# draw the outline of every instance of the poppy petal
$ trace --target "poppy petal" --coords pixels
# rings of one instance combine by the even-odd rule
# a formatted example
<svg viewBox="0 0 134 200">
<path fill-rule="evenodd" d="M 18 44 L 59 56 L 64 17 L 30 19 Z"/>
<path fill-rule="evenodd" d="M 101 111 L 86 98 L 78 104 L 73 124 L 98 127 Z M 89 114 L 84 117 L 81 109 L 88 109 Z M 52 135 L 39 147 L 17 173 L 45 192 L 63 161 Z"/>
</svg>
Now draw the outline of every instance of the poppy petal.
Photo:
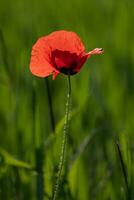
<svg viewBox="0 0 134 200">
<path fill-rule="evenodd" d="M 51 63 L 50 56 L 50 51 L 49 47 L 46 42 L 45 39 L 45 37 L 43 37 L 39 39 L 35 44 L 32 49 L 30 64 L 30 69 L 33 74 L 40 77 L 44 77 L 48 76 L 53 73 L 54 69 Z"/>
<path fill-rule="evenodd" d="M 80 58 L 76 55 L 78 54 L 73 53 L 68 52 L 70 51 L 62 51 L 56 50 L 52 52 L 52 56 L 53 62 L 57 69 L 60 71 L 60 68 L 65 67 L 65 68 L 69 68 L 74 66 L 74 62 L 75 64 L 78 60 Z"/>
<path fill-rule="evenodd" d="M 92 55 L 98 55 L 96 54 L 100 55 L 98 54 L 103 54 L 103 52 L 104 52 L 102 48 L 96 48 L 86 54 L 88 58 Z"/>
<path fill-rule="evenodd" d="M 48 41 L 50 48 L 53 50 L 51 51 L 58 49 L 60 51 L 67 51 L 71 53 L 76 53 L 74 54 L 80 55 L 83 51 L 84 53 L 85 49 L 84 45 L 80 39 L 80 37 L 75 33 L 70 31 L 60 30 L 61 31 L 56 31 L 52 33 L 47 36 L 46 37 L 47 43 Z"/>
<path fill-rule="evenodd" d="M 54 71 L 53 74 L 52 79 L 55 80 L 55 79 L 60 72 L 56 71 Z"/>
</svg>

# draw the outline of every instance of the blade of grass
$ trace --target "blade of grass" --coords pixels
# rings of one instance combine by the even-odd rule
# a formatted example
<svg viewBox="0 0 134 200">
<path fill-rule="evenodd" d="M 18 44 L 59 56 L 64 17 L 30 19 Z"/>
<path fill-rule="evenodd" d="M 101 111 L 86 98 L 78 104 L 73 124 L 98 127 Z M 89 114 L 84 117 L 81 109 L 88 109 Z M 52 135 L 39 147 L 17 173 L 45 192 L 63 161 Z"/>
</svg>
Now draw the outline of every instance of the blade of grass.
<svg viewBox="0 0 134 200">
<path fill-rule="evenodd" d="M 34 146 L 35 162 L 35 171 L 37 172 L 36 177 L 36 199 L 39 200 L 43 200 L 44 194 L 44 182 L 43 169 L 44 155 L 44 151 L 43 151 L 44 149 L 42 143 L 40 144 L 39 140 L 39 136 L 36 129 L 36 113 L 37 109 L 36 105 L 37 101 L 36 96 L 35 85 L 33 86 L 32 97 L 32 104 L 33 120 L 33 138 Z"/>
<path fill-rule="evenodd" d="M 15 158 L 4 149 L 2 148 L 0 148 L 0 157 L 2 157 L 2 159 L 5 163 L 5 164 L 20 168 L 32 169 L 32 166 L 30 164 L 23 161 L 19 160 Z"/>
<path fill-rule="evenodd" d="M 124 180 L 126 189 L 126 199 L 129 200 L 130 200 L 130 193 L 128 181 L 128 176 L 126 167 L 124 162 L 122 153 L 120 145 L 118 140 L 116 140 L 115 143 L 116 146 L 119 159 L 119 160 L 121 167 Z"/>
<path fill-rule="evenodd" d="M 91 142 L 95 135 L 97 131 L 97 129 L 93 129 L 90 134 L 86 136 L 82 142 L 76 150 L 74 154 L 71 156 L 70 161 L 68 167 L 69 171 L 76 160 L 83 152 L 89 143 Z"/>
<path fill-rule="evenodd" d="M 9 65 L 8 58 L 8 52 L 6 44 L 3 33 L 3 32 L 0 28 L 0 53 L 1 55 L 0 56 L 3 61 L 4 66 L 7 74 L 8 75 L 10 76 L 11 72 Z"/>
</svg>

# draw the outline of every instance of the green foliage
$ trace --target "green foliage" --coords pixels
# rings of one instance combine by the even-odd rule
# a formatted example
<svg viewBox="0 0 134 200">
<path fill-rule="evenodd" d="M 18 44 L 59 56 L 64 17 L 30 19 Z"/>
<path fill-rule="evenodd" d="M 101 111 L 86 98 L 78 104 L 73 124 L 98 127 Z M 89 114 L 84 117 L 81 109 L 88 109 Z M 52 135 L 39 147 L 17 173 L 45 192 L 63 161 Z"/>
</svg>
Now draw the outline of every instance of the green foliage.
<svg viewBox="0 0 134 200">
<path fill-rule="evenodd" d="M 21 200 L 36 200 L 51 199 L 56 177 L 60 153 L 65 113 L 65 109 L 67 88 L 67 77 L 61 74 L 55 81 L 52 81 L 50 76 L 48 79 L 52 102 L 55 125 L 55 134 L 51 123 L 52 121 L 49 106 L 46 82 L 42 79 L 33 76 L 29 70 L 30 51 L 32 46 L 39 36 L 45 35 L 55 30 L 64 29 L 71 30 L 77 32 L 85 43 L 87 51 L 97 47 L 102 47 L 106 53 L 102 56 L 91 57 L 87 62 L 79 74 L 71 77 L 72 89 L 72 104 L 71 123 L 69 134 L 67 149 L 67 156 L 63 172 L 58 199 L 61 200 L 128 200 L 134 199 L 134 136 L 133 132 L 134 128 L 134 47 L 133 27 L 134 15 L 133 9 L 134 7 L 134 2 L 129 0 L 109 0 L 97 0 L 93 1 L 85 0 L 73 0 L 64 1 L 60 0 L 54 1 L 50 0 L 31 0 L 27 1 L 13 0 L 0 1 L 0 199 L 8 200 L 12 199 Z M 128 184 L 127 189 L 122 168 L 121 158 L 122 157 Z M 115 141 L 119 143 L 121 154 L 120 158 Z"/>
</svg>

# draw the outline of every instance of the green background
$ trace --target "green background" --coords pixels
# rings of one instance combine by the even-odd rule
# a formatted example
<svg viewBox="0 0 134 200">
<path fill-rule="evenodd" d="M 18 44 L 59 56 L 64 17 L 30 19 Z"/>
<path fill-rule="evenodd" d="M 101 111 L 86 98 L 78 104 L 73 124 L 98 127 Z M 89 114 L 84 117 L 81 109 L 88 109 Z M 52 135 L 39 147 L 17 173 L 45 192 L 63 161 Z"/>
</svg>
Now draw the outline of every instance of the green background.
<svg viewBox="0 0 134 200">
<path fill-rule="evenodd" d="M 66 1 L 58 0 L 54 1 L 50 0 L 6 0 L 0 2 L 0 200 L 7 200 L 13 199 L 18 200 L 34 200 L 51 199 L 55 180 L 61 147 L 67 90 L 67 77 L 61 74 L 53 82 L 49 76 L 48 80 L 35 77 L 30 73 L 29 68 L 30 55 L 32 46 L 38 38 L 53 31 L 62 29 L 76 32 L 82 39 L 88 51 L 101 46 L 105 52 L 103 56 L 92 56 L 86 63 L 79 74 L 71 77 L 72 91 L 72 114 L 69 133 L 67 152 L 67 156 L 60 188 L 58 199 L 81 200 L 115 200 L 134 199 L 134 85 L 134 30 L 133 26 L 134 18 L 134 2 L 130 0 L 70 0 Z M 119 141 L 122 156 L 124 161 L 128 186 L 127 190 L 121 166 L 121 160 L 117 148 L 116 141 Z M 48 100 L 47 85 L 49 83 L 49 91 L 51 94 L 55 125 L 55 135 L 53 132 L 50 111 L 50 101 Z"/>
</svg>

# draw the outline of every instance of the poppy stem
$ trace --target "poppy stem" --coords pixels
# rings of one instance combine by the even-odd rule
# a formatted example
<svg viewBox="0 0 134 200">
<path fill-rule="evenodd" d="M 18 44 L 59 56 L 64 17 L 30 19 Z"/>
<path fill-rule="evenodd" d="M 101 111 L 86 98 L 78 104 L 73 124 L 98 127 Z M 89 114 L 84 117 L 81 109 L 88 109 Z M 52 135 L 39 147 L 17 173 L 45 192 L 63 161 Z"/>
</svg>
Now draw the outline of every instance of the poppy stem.
<svg viewBox="0 0 134 200">
<path fill-rule="evenodd" d="M 70 115 L 71 99 L 71 84 L 70 75 L 68 75 L 68 91 L 67 96 L 66 107 L 65 120 L 63 132 L 62 144 L 61 149 L 60 159 L 59 163 L 57 176 L 56 178 L 56 182 L 54 187 L 53 198 L 51 199 L 56 200 L 58 195 L 59 189 L 61 178 L 62 171 L 63 167 L 65 161 L 66 151 L 67 140 L 69 127 Z"/>
<path fill-rule="evenodd" d="M 68 77 L 68 94 L 71 95 L 71 79 L 69 74 Z"/>
</svg>

